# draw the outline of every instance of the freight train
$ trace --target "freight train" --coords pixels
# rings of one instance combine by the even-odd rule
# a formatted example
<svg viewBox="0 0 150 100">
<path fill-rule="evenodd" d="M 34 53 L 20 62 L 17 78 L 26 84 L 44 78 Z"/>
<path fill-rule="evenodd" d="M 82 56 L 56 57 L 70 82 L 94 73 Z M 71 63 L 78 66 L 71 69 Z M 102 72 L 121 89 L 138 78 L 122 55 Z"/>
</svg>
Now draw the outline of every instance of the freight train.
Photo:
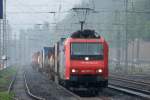
<svg viewBox="0 0 150 100">
<path fill-rule="evenodd" d="M 39 68 L 39 60 L 40 52 L 35 52 L 32 56 L 32 66 L 33 68 L 38 70 Z"/>
<path fill-rule="evenodd" d="M 43 47 L 43 49 L 39 51 L 34 53 L 32 56 L 32 67 L 40 72 L 43 72 L 47 74 L 49 73 L 51 63 L 50 65 L 50 58 L 53 53 L 54 47 Z"/>
<path fill-rule="evenodd" d="M 50 78 L 56 82 L 68 88 L 70 87 L 79 88 L 81 87 L 90 88 L 94 89 L 97 93 L 101 88 L 109 86 L 108 85 L 108 45 L 106 41 L 103 37 L 98 35 L 95 31 L 91 30 L 82 30 L 84 31 L 79 31 L 72 33 L 70 37 L 66 38 L 61 38 L 54 46 L 49 49 L 49 65 L 46 67 L 47 66 L 39 67 L 48 70 L 47 72 Z"/>
</svg>

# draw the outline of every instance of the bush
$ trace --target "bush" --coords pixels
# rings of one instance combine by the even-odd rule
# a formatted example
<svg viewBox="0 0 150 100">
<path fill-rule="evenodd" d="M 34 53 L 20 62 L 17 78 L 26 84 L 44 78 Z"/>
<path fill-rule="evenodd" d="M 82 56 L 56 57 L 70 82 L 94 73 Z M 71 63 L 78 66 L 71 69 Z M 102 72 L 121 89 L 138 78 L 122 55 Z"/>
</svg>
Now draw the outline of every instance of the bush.
<svg viewBox="0 0 150 100">
<path fill-rule="evenodd" d="M 10 93 L 10 94 L 7 92 L 0 92 L 0 100 L 13 100 L 14 96 L 14 93 Z"/>
</svg>

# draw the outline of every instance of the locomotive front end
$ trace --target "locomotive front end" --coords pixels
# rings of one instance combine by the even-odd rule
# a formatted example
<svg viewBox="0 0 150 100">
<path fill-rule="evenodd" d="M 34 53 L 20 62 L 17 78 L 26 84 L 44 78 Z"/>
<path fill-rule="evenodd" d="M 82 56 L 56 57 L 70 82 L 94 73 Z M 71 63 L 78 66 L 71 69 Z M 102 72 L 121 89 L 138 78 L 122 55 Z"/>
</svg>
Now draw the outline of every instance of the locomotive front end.
<svg viewBox="0 0 150 100">
<path fill-rule="evenodd" d="M 66 54 L 66 73 L 67 85 L 75 87 L 81 87 L 79 86 L 90 87 L 99 88 L 103 87 L 107 87 L 108 83 L 108 46 L 105 40 L 101 37 L 98 37 L 94 38 L 72 38 L 68 39 L 65 46 Z"/>
</svg>

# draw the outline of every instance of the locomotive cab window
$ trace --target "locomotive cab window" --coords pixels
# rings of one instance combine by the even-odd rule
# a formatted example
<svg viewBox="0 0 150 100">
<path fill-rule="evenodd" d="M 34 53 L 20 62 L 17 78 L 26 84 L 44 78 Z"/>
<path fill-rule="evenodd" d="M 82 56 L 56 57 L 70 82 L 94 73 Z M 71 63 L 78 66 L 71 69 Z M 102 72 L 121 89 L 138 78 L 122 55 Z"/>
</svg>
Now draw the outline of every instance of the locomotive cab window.
<svg viewBox="0 0 150 100">
<path fill-rule="evenodd" d="M 103 59 L 104 50 L 103 49 L 103 45 L 99 43 L 72 43 L 71 46 L 71 58 L 79 58 L 77 59 L 82 58 L 83 58 L 87 56 L 91 58 L 91 61 L 93 59 L 94 60 L 99 59 Z"/>
</svg>

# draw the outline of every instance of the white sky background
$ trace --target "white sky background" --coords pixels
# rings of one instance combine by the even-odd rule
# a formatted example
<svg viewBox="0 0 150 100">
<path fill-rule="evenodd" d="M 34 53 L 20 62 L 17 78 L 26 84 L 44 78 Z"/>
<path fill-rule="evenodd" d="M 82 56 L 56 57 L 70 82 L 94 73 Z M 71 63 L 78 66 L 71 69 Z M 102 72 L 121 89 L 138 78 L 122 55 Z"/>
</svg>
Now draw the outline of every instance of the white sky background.
<svg viewBox="0 0 150 100">
<path fill-rule="evenodd" d="M 39 13 L 42 12 L 47 12 L 54 11 L 58 12 L 61 4 L 61 11 L 60 16 L 62 17 L 58 17 L 58 13 L 56 16 L 57 20 L 62 20 L 65 16 L 68 13 L 63 13 L 64 11 L 68 11 L 70 9 L 75 5 L 80 3 L 82 1 L 80 0 L 7 0 L 7 17 L 11 26 L 13 30 L 18 30 L 22 28 L 33 27 L 34 24 L 40 24 L 44 22 L 44 21 L 48 21 L 50 23 L 54 23 L 53 18 L 53 14 L 45 13 Z"/>
</svg>

